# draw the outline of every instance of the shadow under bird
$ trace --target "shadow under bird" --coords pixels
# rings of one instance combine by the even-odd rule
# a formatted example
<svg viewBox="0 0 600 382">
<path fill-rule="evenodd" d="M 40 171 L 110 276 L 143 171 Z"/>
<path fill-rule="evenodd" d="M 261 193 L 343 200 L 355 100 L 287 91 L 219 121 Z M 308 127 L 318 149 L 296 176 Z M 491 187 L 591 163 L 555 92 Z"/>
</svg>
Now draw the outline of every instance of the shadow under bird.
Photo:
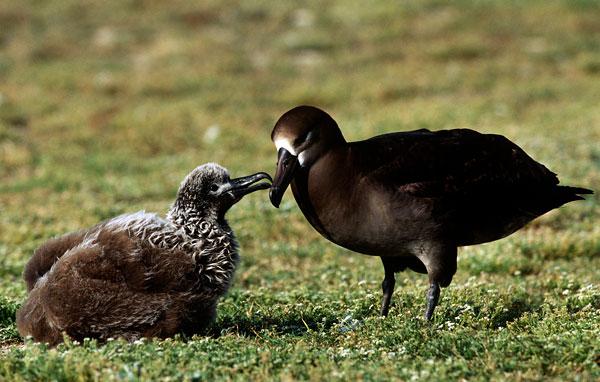
<svg viewBox="0 0 600 382">
<path fill-rule="evenodd" d="M 457 268 L 457 247 L 485 243 L 506 237 L 537 217 L 568 202 L 583 199 L 579 194 L 592 194 L 591 190 L 560 185 L 556 175 L 527 155 L 522 149 L 501 135 L 483 134 L 467 129 L 431 131 L 425 129 L 381 135 L 362 141 L 346 142 L 337 124 L 326 112 L 312 106 L 299 106 L 285 113 L 276 123 L 271 137 L 278 151 L 278 163 L 270 194 L 271 203 L 277 208 L 285 191 L 290 183 L 296 201 L 308 221 L 322 236 L 343 247 L 363 254 L 381 257 L 385 274 L 382 285 L 383 295 L 380 314 L 387 316 L 395 284 L 395 273 L 407 269 L 428 274 L 430 286 L 427 296 L 425 318 L 430 321 L 439 298 L 440 288 L 449 286 Z"/>
<path fill-rule="evenodd" d="M 74 339 L 122 337 L 130 341 L 145 337 L 168 337 L 177 333 L 194 334 L 214 320 L 218 300 L 229 288 L 238 259 L 238 249 L 234 234 L 224 217 L 229 208 L 247 194 L 257 190 L 269 188 L 271 179 L 268 174 L 260 173 L 232 180 L 226 169 L 212 162 L 195 168 L 182 182 L 176 198 L 165 219 L 144 211 L 119 216 L 87 229 L 49 240 L 37 249 L 25 268 L 24 275 L 29 296 L 17 314 L 17 327 L 22 336 L 32 336 L 34 340 L 54 345 L 62 341 L 63 332 Z"/>
</svg>

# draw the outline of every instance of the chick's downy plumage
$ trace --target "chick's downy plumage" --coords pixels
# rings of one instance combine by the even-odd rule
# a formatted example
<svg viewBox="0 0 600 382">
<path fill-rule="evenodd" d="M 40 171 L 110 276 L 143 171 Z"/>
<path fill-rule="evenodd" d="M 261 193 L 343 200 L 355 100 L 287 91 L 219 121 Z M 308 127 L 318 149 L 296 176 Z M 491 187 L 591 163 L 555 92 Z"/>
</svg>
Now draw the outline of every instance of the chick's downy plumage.
<svg viewBox="0 0 600 382">
<path fill-rule="evenodd" d="M 247 193 L 268 187 L 267 183 L 255 183 L 270 176 L 262 173 L 231 180 L 226 169 L 213 163 L 197 167 L 182 182 L 176 199 L 165 218 L 144 211 L 119 216 L 87 229 L 50 240 L 37 249 L 25 268 L 24 276 L 29 294 L 28 298 L 17 314 L 17 326 L 22 336 L 31 335 L 35 340 L 55 344 L 61 341 L 64 333 L 77 340 L 87 337 L 103 340 L 113 337 L 135 340 L 141 337 L 167 337 L 179 333 L 193 334 L 199 331 L 214 319 L 218 300 L 229 288 L 239 256 L 235 237 L 224 217 L 227 210 Z"/>
</svg>

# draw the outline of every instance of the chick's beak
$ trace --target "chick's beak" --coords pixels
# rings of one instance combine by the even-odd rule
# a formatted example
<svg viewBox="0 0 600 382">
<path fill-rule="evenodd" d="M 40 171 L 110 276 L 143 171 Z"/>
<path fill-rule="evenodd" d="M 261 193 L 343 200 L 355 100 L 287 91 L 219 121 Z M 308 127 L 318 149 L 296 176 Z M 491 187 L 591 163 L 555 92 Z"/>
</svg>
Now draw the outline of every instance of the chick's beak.
<svg viewBox="0 0 600 382">
<path fill-rule="evenodd" d="M 224 187 L 221 192 L 224 193 L 226 192 L 232 195 L 236 201 L 240 199 L 244 196 L 255 191 L 269 188 L 272 182 L 272 178 L 268 173 L 260 172 L 248 176 L 232 179 Z M 264 179 L 268 180 L 268 184 L 267 182 L 256 183 Z"/>
<path fill-rule="evenodd" d="M 270 189 L 270 193 L 269 194 L 271 202 L 275 207 L 279 207 L 282 197 L 293 178 L 299 165 L 298 158 L 284 148 L 280 148 L 278 154 L 278 160 L 275 178 Z"/>
</svg>

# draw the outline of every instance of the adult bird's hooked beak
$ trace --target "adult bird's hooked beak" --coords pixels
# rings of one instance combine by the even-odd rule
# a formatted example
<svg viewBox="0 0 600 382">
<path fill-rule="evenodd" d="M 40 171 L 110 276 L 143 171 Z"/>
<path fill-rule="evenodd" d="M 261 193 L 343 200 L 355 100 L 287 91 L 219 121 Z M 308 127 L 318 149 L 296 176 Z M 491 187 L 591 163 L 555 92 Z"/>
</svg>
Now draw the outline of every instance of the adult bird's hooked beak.
<svg viewBox="0 0 600 382">
<path fill-rule="evenodd" d="M 278 160 L 275 178 L 270 189 L 270 193 L 269 194 L 271 202 L 275 207 L 279 207 L 282 197 L 293 178 L 295 174 L 295 172 L 299 165 L 298 157 L 292 154 L 284 148 L 280 148 L 278 152 Z"/>
<path fill-rule="evenodd" d="M 260 172 L 248 176 L 232 179 L 225 185 L 221 191 L 221 193 L 229 193 L 236 201 L 248 194 L 257 190 L 269 188 L 272 182 L 272 178 L 268 173 Z M 264 182 L 256 183 L 263 179 L 267 179 L 269 183 Z"/>
</svg>

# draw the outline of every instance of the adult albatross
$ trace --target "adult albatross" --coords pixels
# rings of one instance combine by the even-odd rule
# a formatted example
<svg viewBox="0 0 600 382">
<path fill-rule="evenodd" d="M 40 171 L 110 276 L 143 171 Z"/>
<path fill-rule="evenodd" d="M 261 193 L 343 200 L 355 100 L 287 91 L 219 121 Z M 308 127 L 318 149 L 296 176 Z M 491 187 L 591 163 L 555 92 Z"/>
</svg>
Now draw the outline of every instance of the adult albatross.
<svg viewBox="0 0 600 382">
<path fill-rule="evenodd" d="M 501 135 L 483 134 L 467 129 L 431 131 L 425 129 L 387 134 L 356 142 L 346 142 L 334 119 L 317 107 L 299 106 L 288 111 L 276 122 L 271 137 L 278 151 L 278 163 L 270 194 L 271 203 L 277 208 L 289 183 L 297 203 L 310 224 L 324 237 L 341 246 L 359 253 L 381 257 L 385 274 L 382 285 L 383 295 L 380 314 L 387 316 L 395 283 L 395 273 L 407 269 L 428 274 L 430 285 L 424 317 L 430 321 L 439 298 L 440 288 L 449 285 L 456 271 L 457 247 L 483 243 L 506 237 L 537 217 L 568 202 L 583 199 L 579 194 L 591 194 L 591 190 L 560 185 L 556 175 L 527 155 L 522 149 Z"/>
</svg>

